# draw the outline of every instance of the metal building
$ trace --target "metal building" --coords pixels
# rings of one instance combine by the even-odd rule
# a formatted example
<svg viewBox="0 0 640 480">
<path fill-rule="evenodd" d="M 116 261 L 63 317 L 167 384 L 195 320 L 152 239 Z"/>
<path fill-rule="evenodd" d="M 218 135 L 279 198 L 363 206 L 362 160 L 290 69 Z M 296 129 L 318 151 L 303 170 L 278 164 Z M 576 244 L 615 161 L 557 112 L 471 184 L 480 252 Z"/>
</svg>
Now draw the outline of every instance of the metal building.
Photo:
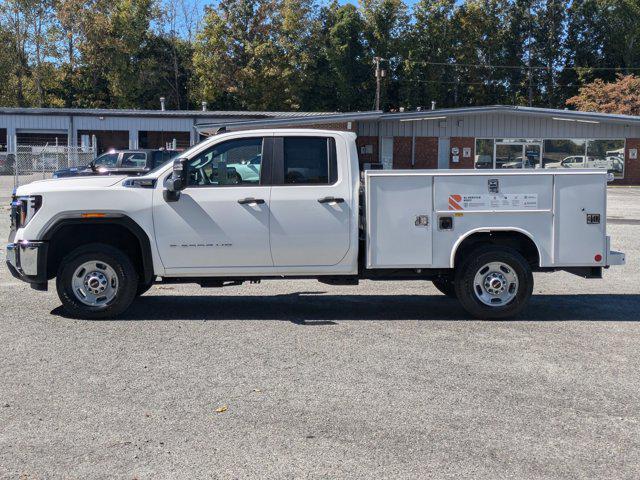
<svg viewBox="0 0 640 480">
<path fill-rule="evenodd" d="M 160 148 L 175 140 L 178 145 L 184 147 L 196 143 L 199 139 L 196 128 L 199 124 L 247 119 L 284 118 L 318 115 L 310 113 L 290 112 L 195 111 L 93 109 L 40 108 L 0 108 L 0 150 L 9 153 L 15 153 L 17 145 L 43 143 L 74 146 L 80 146 L 96 136 L 98 153 L 111 148 Z"/>
<path fill-rule="evenodd" d="M 493 106 L 390 113 L 376 112 L 360 112 L 291 119 L 280 118 L 214 122 L 197 126 L 201 133 L 209 134 L 222 125 L 229 129 L 240 129 L 283 126 L 328 126 L 357 132 L 360 163 L 378 163 L 384 168 L 605 168 L 613 174 L 618 184 L 640 184 L 640 170 L 638 155 L 640 144 L 640 117 L 550 109 L 499 105 Z"/>
<path fill-rule="evenodd" d="M 0 175 L 14 175 L 14 185 L 49 176 L 56 169 L 71 166 L 86 165 L 97 155 L 112 149 L 164 148 L 183 149 L 198 142 L 200 138 L 197 126 L 203 123 L 252 119 L 308 117 L 319 114 L 294 112 L 192 111 L 89 109 L 43 108 L 0 108 Z"/>
<path fill-rule="evenodd" d="M 185 148 L 222 126 L 231 129 L 308 126 L 312 127 L 349 130 L 358 134 L 358 146 L 361 163 L 390 168 L 604 168 L 613 174 L 618 184 L 640 184 L 640 170 L 638 155 L 640 144 L 640 117 L 513 106 L 488 106 L 389 113 L 379 111 L 339 113 L 204 111 L 0 108 L 0 173 L 14 173 L 17 166 L 10 161 L 21 149 L 33 156 L 55 153 L 54 163 L 75 163 L 112 148 L 160 148 L 170 146 Z M 44 175 L 51 165 L 43 158 L 27 164 Z"/>
</svg>

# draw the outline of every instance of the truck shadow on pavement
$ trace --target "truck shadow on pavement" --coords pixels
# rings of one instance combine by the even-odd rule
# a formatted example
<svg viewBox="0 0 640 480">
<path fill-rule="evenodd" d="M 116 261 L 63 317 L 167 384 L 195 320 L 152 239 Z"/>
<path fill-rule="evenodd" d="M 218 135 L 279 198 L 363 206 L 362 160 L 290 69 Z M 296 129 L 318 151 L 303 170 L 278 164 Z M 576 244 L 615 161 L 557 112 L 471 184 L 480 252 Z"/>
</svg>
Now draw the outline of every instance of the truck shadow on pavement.
<svg viewBox="0 0 640 480">
<path fill-rule="evenodd" d="M 191 320 L 210 321 L 233 320 L 280 320 L 302 325 L 332 325 L 339 321 L 366 320 L 467 320 L 472 319 L 456 301 L 440 295 L 336 295 L 323 292 L 300 292 L 278 295 L 229 296 L 225 295 L 199 296 L 153 295 L 153 289 L 150 293 L 137 299 L 125 313 L 117 319 L 124 321 L 153 320 Z M 574 295 L 534 295 L 528 307 L 514 321 L 638 321 L 640 317 L 640 294 L 578 294 Z M 50 313 L 63 316 L 61 306 Z"/>
</svg>

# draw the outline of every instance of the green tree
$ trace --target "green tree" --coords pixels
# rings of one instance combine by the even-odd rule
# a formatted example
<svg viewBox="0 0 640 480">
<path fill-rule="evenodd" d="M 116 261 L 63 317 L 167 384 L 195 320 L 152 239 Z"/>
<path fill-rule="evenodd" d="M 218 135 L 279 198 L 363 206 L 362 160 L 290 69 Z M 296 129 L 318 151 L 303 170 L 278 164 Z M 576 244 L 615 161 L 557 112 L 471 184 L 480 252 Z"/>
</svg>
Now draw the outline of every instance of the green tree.
<svg viewBox="0 0 640 480">
<path fill-rule="evenodd" d="M 328 14 L 328 32 L 326 50 L 326 54 L 330 71 L 335 80 L 336 110 L 349 110 L 369 108 L 373 99 L 370 95 L 374 92 L 369 86 L 372 72 L 370 60 L 365 48 L 363 34 L 364 25 L 363 20 L 355 7 L 349 4 L 339 7 L 334 2 L 334 8 Z"/>
<path fill-rule="evenodd" d="M 386 76 L 382 81 L 381 108 L 395 107 L 399 105 L 400 86 L 399 77 L 405 52 L 406 42 L 404 41 L 408 23 L 407 6 L 400 0 L 360 0 L 360 8 L 364 22 L 364 33 L 371 57 L 379 57 L 383 59 L 382 65 L 386 72 Z"/>
<path fill-rule="evenodd" d="M 152 22 L 159 17 L 159 13 L 153 0 L 115 0 L 109 20 L 109 34 L 107 50 L 111 58 L 111 63 L 107 75 L 113 105 L 122 108 L 132 108 L 145 102 L 139 100 L 144 98 L 148 95 L 147 86 L 148 72 L 154 68 L 154 59 L 149 54 L 150 50 L 149 45 L 151 37 L 150 27 Z"/>
<path fill-rule="evenodd" d="M 273 29 L 277 45 L 280 76 L 284 91 L 283 108 L 294 110 L 300 109 L 306 84 L 310 79 L 306 73 L 313 62 L 312 54 L 314 47 L 312 33 L 314 22 L 314 6 L 310 0 L 280 0 L 278 7 L 278 14 L 274 19 Z"/>
<path fill-rule="evenodd" d="M 516 105 L 528 105 L 529 75 L 528 64 L 533 58 L 532 46 L 534 41 L 532 33 L 533 27 L 533 9 L 535 0 L 513 0 L 509 6 L 507 12 L 504 50 L 504 64 L 515 68 L 494 69 L 493 73 L 498 78 L 503 78 L 505 83 L 505 94 L 504 103 Z"/>
<path fill-rule="evenodd" d="M 505 0 L 469 0 L 456 10 L 453 21 L 456 26 L 455 59 L 460 66 L 452 73 L 453 82 L 458 82 L 454 90 L 453 105 L 482 105 L 499 103 L 506 98 L 507 86 L 502 72 L 492 66 L 503 65 L 506 56 L 505 47 L 508 41 L 507 27 L 509 1 Z"/>
<path fill-rule="evenodd" d="M 0 63 L 0 105 L 5 106 L 19 106 L 21 102 L 19 100 L 18 80 L 17 71 L 18 58 L 15 46 L 16 45 L 15 32 L 11 30 L 5 25 L 0 25 Z"/>
<path fill-rule="evenodd" d="M 192 95 L 194 101 L 205 100 L 218 108 L 261 109 L 281 110 L 287 103 L 287 95 L 281 75 L 278 44 L 274 39 L 273 18 L 277 11 L 276 6 L 272 0 L 226 0 L 220 3 L 218 9 L 208 8 L 204 17 L 202 31 L 197 35 L 194 50 L 194 83 Z"/>
<path fill-rule="evenodd" d="M 401 94 L 404 106 L 413 107 L 430 105 L 431 101 L 436 101 L 438 105 L 444 106 L 452 104 L 450 95 L 451 89 L 451 68 L 447 66 L 454 60 L 453 44 L 454 38 L 452 19 L 455 8 L 455 0 L 421 0 L 414 7 L 414 20 L 406 34 L 407 38 L 406 59 L 402 66 L 401 77 Z"/>
<path fill-rule="evenodd" d="M 533 65 L 541 67 L 535 70 L 535 80 L 539 97 L 538 104 L 553 107 L 561 105 L 563 98 L 563 92 L 556 87 L 559 73 L 564 59 L 564 47 L 566 2 L 561 0 L 541 0 L 537 6 L 534 20 L 533 47 L 535 61 Z"/>
</svg>

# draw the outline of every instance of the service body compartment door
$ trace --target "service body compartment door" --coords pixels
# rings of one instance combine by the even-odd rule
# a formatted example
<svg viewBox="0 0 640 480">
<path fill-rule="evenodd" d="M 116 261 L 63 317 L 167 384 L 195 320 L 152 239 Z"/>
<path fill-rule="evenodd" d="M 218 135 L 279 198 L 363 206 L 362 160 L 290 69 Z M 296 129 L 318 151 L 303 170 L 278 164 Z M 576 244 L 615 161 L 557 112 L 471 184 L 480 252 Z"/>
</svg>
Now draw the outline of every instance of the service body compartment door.
<svg viewBox="0 0 640 480">
<path fill-rule="evenodd" d="M 367 268 L 400 268 L 429 267 L 432 262 L 432 175 L 387 175 L 380 173 L 368 173 L 366 179 L 367 203 Z"/>
<path fill-rule="evenodd" d="M 439 217 L 452 217 L 452 228 L 445 230 L 434 230 L 434 252 L 433 266 L 438 269 L 452 266 L 452 254 L 461 240 L 476 232 L 485 231 L 518 231 L 529 237 L 537 246 L 541 259 L 542 266 L 552 266 L 553 212 L 553 174 L 528 170 L 523 169 L 519 172 L 481 171 L 467 172 L 451 175 L 439 175 L 434 178 L 435 223 Z"/>
<path fill-rule="evenodd" d="M 555 249 L 556 259 L 556 264 L 564 266 L 578 266 L 603 265 L 606 257 L 606 230 L 605 226 L 606 218 L 606 175 L 582 174 L 575 175 L 556 175 L 555 185 L 556 207 L 555 227 L 556 237 Z M 601 255 L 602 260 L 598 262 L 594 260 L 596 255 Z"/>
</svg>

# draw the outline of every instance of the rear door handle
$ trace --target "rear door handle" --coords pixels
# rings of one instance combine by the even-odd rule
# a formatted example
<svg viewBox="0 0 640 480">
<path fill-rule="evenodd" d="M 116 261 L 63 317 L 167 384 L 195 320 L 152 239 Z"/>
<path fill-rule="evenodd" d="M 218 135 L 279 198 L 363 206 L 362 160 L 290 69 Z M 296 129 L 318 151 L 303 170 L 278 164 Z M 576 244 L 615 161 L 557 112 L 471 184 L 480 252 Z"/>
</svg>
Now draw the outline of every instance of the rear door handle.
<svg viewBox="0 0 640 480">
<path fill-rule="evenodd" d="M 344 203 L 345 200 L 342 198 L 330 196 L 329 196 L 321 198 L 317 201 L 322 204 L 327 203 Z"/>
<path fill-rule="evenodd" d="M 246 198 L 240 199 L 239 198 L 238 203 L 242 205 L 249 204 L 264 204 L 266 200 L 262 199 L 257 199 L 252 197 L 248 197 Z"/>
</svg>

